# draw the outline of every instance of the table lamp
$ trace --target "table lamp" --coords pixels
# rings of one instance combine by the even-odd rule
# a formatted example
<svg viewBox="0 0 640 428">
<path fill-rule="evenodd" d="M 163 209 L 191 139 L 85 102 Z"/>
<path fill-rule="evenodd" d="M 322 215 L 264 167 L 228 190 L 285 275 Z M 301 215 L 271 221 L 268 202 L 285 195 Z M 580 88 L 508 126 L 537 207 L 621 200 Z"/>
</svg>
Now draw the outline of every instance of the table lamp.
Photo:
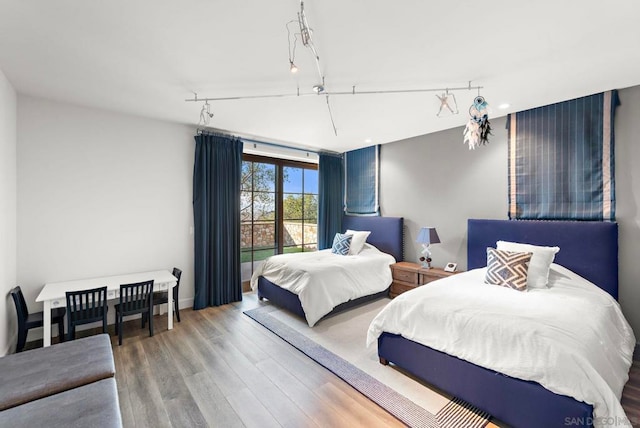
<svg viewBox="0 0 640 428">
<path fill-rule="evenodd" d="M 437 233 L 436 229 L 433 227 L 422 227 L 419 233 L 416 241 L 422 245 L 423 249 L 421 252 L 423 255 L 420 259 L 422 266 L 422 268 L 431 269 L 431 253 L 429 249 L 429 245 L 441 242 Z"/>
</svg>

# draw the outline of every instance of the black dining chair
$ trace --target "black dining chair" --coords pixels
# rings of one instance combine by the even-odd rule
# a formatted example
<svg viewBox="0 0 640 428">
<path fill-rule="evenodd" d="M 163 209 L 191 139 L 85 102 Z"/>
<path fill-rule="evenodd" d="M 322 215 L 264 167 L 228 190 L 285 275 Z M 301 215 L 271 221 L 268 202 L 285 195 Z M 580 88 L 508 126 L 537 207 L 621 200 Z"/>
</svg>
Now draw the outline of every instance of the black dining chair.
<svg viewBox="0 0 640 428">
<path fill-rule="evenodd" d="M 68 316 L 68 340 L 75 340 L 75 334 L 76 326 L 86 324 L 97 322 L 102 322 L 103 333 L 107 333 L 107 286 L 97 288 L 70 292 L 66 292 L 66 300 Z"/>
<path fill-rule="evenodd" d="M 115 305 L 116 315 L 116 332 L 118 335 L 118 344 L 122 345 L 123 317 L 135 314 L 142 314 L 142 328 L 144 328 L 145 322 L 145 318 L 149 317 L 149 330 L 150 336 L 153 336 L 153 317 L 152 311 L 153 307 L 152 302 L 154 279 L 144 282 L 120 285 L 120 291 L 119 304 Z"/>
<path fill-rule="evenodd" d="M 178 322 L 180 322 L 179 304 L 178 303 L 180 280 L 182 272 L 180 269 L 174 267 L 172 272 L 173 276 L 177 279 L 177 283 L 173 288 L 173 302 L 175 314 Z M 168 303 L 168 291 L 156 291 L 153 295 L 153 306 L 164 304 Z"/>
<path fill-rule="evenodd" d="M 10 290 L 15 306 L 18 320 L 18 339 L 15 353 L 22 352 L 26 343 L 27 335 L 29 329 L 35 328 L 43 326 L 43 312 L 29 313 L 27 305 L 22 292 L 19 285 Z M 51 312 L 51 324 L 58 323 L 59 340 L 62 342 L 65 340 L 64 325 L 65 308 L 54 308 Z"/>
</svg>

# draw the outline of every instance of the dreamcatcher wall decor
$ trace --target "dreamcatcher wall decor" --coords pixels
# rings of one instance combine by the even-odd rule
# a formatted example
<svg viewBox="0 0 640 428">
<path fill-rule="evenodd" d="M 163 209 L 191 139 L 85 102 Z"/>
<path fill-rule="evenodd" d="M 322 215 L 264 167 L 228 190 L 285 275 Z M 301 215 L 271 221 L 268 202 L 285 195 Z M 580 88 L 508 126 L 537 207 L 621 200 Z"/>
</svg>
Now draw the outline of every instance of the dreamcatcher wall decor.
<svg viewBox="0 0 640 428">
<path fill-rule="evenodd" d="M 491 133 L 491 128 L 489 120 L 489 107 L 484 97 L 478 95 L 469 109 L 470 118 L 464 130 L 464 139 L 463 144 L 469 144 L 469 150 L 473 150 L 481 145 L 485 145 L 489 142 L 488 138 Z"/>
</svg>

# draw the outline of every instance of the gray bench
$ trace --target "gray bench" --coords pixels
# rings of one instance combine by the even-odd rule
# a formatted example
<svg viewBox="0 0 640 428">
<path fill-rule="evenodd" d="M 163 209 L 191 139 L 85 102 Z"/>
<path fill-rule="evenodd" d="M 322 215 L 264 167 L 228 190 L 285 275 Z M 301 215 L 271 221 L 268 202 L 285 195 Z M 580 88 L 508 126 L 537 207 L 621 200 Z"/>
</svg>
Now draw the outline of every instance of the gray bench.
<svg viewBox="0 0 640 428">
<path fill-rule="evenodd" d="M 115 381 L 115 368 L 109 336 L 105 334 L 85 338 L 7 356 L 0 358 L 0 416 L 0 426 L 34 426 L 38 422 L 60 426 L 121 426 L 121 418 Z"/>
</svg>

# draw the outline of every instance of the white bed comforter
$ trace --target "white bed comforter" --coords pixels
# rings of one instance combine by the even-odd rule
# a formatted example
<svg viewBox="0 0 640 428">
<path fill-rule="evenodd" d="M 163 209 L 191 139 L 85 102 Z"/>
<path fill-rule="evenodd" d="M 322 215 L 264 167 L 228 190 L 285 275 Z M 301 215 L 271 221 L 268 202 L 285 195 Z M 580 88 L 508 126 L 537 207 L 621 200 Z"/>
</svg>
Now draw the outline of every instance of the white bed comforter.
<svg viewBox="0 0 640 428">
<path fill-rule="evenodd" d="M 332 254 L 330 250 L 302 253 L 276 255 L 268 258 L 254 272 L 251 279 L 251 288 L 257 290 L 258 277 L 261 276 L 298 296 L 306 316 L 307 323 L 311 327 L 336 306 L 344 302 L 385 290 L 393 282 L 389 265 L 395 263 L 394 257 L 380 251 L 368 243 L 358 255 L 349 255 L 345 256 Z"/>
<path fill-rule="evenodd" d="M 499 286 L 484 284 L 485 269 L 478 269 L 452 276 L 402 294 L 396 298 L 379 313 L 370 325 L 367 338 L 367 347 L 375 342 L 382 332 L 393 333 L 475 364 L 516 378 L 538 382 L 552 392 L 569 396 L 594 406 L 595 426 L 602 425 L 604 418 L 615 417 L 626 418 L 620 400 L 632 361 L 635 337 L 618 304 L 611 296 L 593 284 L 564 267 L 552 264 L 548 289 L 531 289 L 527 292 L 519 292 Z"/>
</svg>

